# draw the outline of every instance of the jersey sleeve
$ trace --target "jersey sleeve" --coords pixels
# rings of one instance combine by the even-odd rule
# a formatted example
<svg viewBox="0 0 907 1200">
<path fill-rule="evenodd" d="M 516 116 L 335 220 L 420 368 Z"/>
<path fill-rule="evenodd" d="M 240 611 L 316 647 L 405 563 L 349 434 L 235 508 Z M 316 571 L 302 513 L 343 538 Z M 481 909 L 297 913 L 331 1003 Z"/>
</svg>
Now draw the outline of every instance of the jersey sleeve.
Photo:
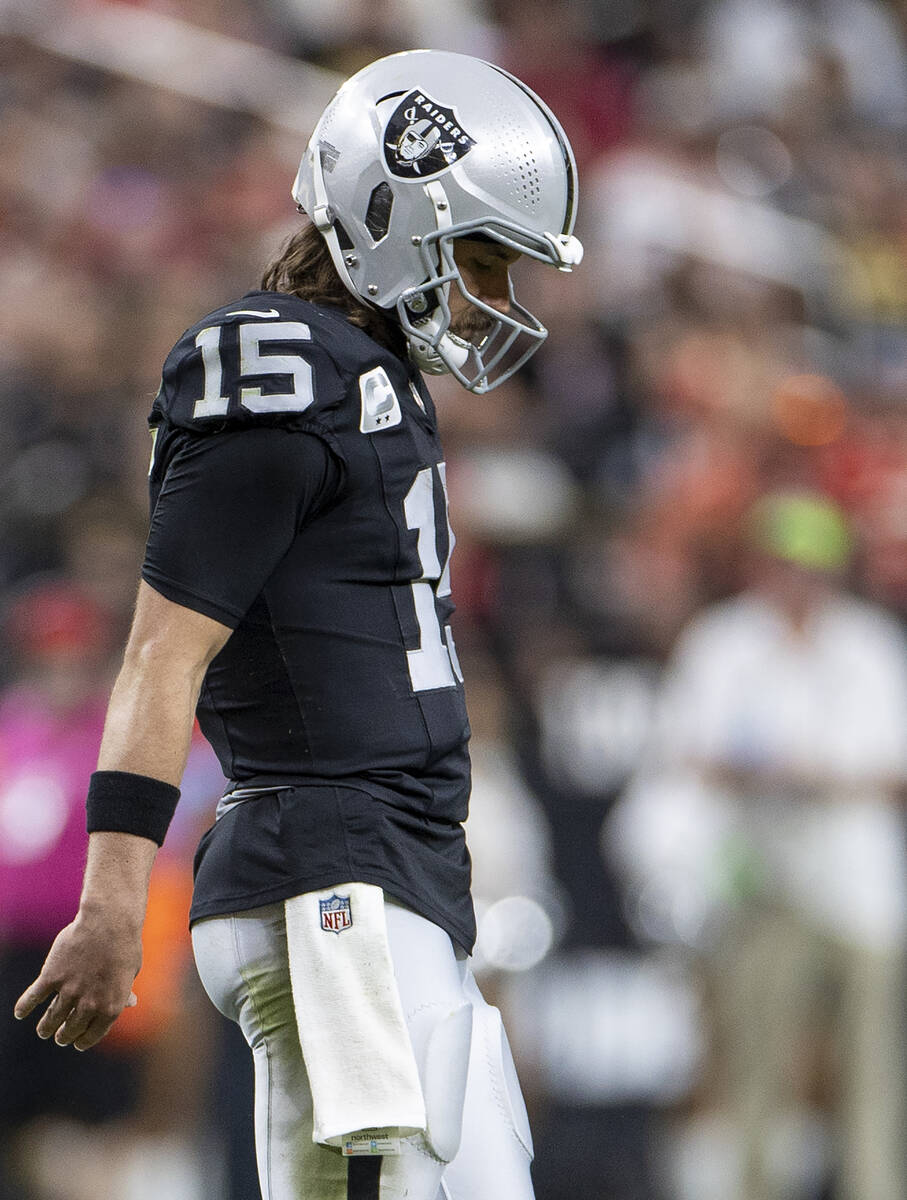
<svg viewBox="0 0 907 1200">
<path fill-rule="evenodd" d="M 167 598 L 235 629 L 290 545 L 300 527 L 333 499 L 342 481 L 342 467 L 323 439 L 307 432 L 264 426 L 184 439 L 170 460 L 153 512 L 142 575 L 147 583 Z"/>
<path fill-rule="evenodd" d="M 208 432 L 229 428 L 270 425 L 299 429 L 330 430 L 333 411 L 343 402 L 345 386 L 312 306 L 290 295 L 270 296 L 271 304 L 243 299 L 212 313 L 183 334 L 165 360 L 160 388 L 149 419 L 152 426 L 165 423 L 192 432 Z"/>
</svg>

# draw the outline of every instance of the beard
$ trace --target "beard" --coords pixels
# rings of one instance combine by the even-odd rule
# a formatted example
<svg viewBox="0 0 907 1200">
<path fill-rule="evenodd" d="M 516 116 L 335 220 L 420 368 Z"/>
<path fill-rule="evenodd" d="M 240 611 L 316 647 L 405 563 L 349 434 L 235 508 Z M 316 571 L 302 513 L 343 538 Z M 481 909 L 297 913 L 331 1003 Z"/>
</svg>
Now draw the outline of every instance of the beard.
<svg viewBox="0 0 907 1200">
<path fill-rule="evenodd" d="M 497 323 L 493 317 L 470 304 L 463 310 L 452 317 L 449 328 L 452 333 L 463 339 L 474 343 L 478 343 L 485 339 L 492 331 Z"/>
</svg>

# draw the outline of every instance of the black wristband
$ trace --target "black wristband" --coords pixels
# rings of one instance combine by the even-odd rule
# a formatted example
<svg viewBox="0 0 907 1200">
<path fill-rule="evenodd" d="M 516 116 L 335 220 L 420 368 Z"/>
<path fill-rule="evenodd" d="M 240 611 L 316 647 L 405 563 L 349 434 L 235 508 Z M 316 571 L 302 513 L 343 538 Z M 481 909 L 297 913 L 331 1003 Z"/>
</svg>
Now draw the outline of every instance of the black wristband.
<svg viewBox="0 0 907 1200">
<path fill-rule="evenodd" d="M 120 771 L 99 771 L 91 775 L 86 802 L 88 832 L 124 832 L 148 838 L 161 846 L 180 797 L 180 790 L 171 784 L 147 776 Z"/>
</svg>

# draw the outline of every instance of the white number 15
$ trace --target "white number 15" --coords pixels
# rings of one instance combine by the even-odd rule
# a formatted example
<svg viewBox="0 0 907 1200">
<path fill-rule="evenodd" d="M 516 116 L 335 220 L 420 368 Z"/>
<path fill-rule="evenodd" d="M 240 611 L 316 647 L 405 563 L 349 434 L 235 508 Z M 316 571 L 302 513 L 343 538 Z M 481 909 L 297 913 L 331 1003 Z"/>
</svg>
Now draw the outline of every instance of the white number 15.
<svg viewBox="0 0 907 1200">
<path fill-rule="evenodd" d="M 279 375 L 292 377 L 292 391 L 264 394 L 259 386 L 240 388 L 241 406 L 255 413 L 302 412 L 314 402 L 312 365 L 298 354 L 262 354 L 262 345 L 268 342 L 311 341 L 310 329 L 304 322 L 284 321 L 265 324 L 260 322 L 242 324 L 238 328 L 240 361 L 239 376 Z M 204 395 L 194 403 L 193 416 L 197 418 L 227 415 L 230 398 L 222 395 L 223 369 L 221 357 L 221 335 L 223 326 L 206 327 L 195 337 L 195 344 L 201 350 L 204 375 Z"/>
</svg>

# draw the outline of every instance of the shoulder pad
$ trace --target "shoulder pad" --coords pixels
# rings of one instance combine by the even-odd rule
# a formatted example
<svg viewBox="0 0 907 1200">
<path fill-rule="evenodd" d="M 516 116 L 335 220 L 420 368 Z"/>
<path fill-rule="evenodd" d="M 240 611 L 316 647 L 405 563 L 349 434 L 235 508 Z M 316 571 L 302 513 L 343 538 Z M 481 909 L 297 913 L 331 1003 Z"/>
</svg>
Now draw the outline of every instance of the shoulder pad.
<svg viewBox="0 0 907 1200">
<path fill-rule="evenodd" d="M 256 423 L 308 426 L 323 422 L 343 398 L 344 385 L 334 357 L 333 317 L 294 296 L 270 292 L 254 292 L 209 314 L 183 334 L 165 361 L 160 389 L 149 418 L 152 426 L 167 421 L 173 425 L 199 432 Z"/>
</svg>

